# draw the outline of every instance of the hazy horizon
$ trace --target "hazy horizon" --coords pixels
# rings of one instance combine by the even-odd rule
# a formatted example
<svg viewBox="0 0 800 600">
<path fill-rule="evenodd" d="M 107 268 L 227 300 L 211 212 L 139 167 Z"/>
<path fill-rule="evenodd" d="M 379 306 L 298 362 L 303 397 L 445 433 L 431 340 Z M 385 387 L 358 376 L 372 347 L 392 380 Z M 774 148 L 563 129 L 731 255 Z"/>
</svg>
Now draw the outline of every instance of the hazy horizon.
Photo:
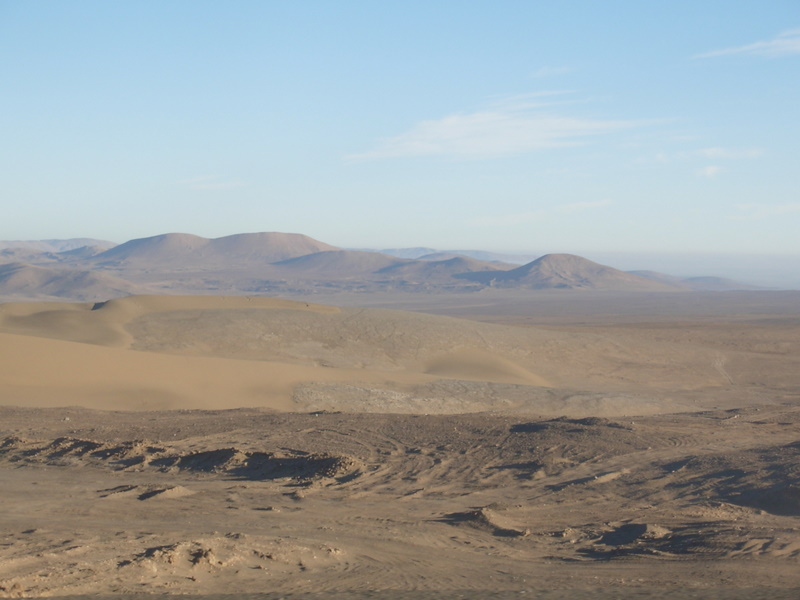
<svg viewBox="0 0 800 600">
<path fill-rule="evenodd" d="M 679 277 L 692 277 L 711 276 L 728 278 L 742 283 L 774 289 L 800 289 L 800 272 L 797 268 L 800 256 L 788 254 L 708 253 L 675 252 L 671 253 L 645 252 L 609 252 L 562 248 L 532 250 L 472 247 L 468 248 L 438 247 L 431 245 L 420 246 L 382 247 L 358 247 L 345 244 L 342 249 L 374 252 L 412 250 L 420 248 L 437 252 L 483 253 L 497 255 L 490 257 L 478 257 L 488 260 L 498 260 L 518 264 L 524 264 L 544 255 L 561 253 L 578 255 L 593 261 L 627 271 L 649 270 Z M 40 242 L 61 242 L 77 240 L 94 240 L 119 244 L 138 239 L 144 239 L 168 233 L 189 233 L 185 232 L 166 232 L 127 240 L 113 240 L 89 236 L 77 238 L 54 238 L 35 240 L 0 240 L 0 250 L 6 245 L 12 247 L 14 241 L 22 244 Z M 282 232 L 304 235 L 300 232 Z M 317 241 L 328 243 L 325 239 Z M 405 258 L 417 258 L 413 255 Z"/>
</svg>

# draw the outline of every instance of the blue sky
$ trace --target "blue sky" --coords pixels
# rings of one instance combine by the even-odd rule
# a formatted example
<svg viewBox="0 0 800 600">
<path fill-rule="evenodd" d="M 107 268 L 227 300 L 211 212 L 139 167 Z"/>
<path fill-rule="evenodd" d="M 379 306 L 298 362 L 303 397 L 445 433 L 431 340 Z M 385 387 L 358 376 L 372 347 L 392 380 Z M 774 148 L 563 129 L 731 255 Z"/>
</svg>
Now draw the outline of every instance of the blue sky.
<svg viewBox="0 0 800 600">
<path fill-rule="evenodd" d="M 300 232 L 336 245 L 352 247 L 429 246 L 537 253 L 630 254 L 750 254 L 800 257 L 800 1 L 661 1 L 353 1 L 253 2 L 155 1 L 117 2 L 0 0 L 0 157 L 1 239 L 95 237 L 119 241 L 177 230 L 212 237 L 250 231 Z"/>
</svg>

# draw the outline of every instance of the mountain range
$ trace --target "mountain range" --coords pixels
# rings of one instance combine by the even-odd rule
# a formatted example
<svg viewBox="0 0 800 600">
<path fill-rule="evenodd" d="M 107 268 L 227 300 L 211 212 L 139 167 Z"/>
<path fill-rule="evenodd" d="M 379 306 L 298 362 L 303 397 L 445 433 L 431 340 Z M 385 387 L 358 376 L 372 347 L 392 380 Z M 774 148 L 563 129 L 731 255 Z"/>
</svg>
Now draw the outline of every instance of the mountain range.
<svg viewBox="0 0 800 600">
<path fill-rule="evenodd" d="M 443 252 L 430 248 L 398 249 L 388 252 L 342 249 L 301 234 L 266 232 L 240 234 L 211 239 L 184 233 L 171 233 L 131 240 L 119 245 L 89 238 L 16 242 L 0 240 L 0 299 L 62 299 L 95 301 L 137 293 L 184 293 L 250 295 L 308 294 L 343 291 L 355 292 L 394 291 L 438 293 L 479 291 L 486 288 L 543 290 L 547 289 L 634 292 L 680 292 L 703 290 L 753 289 L 748 285 L 717 277 L 683 278 L 650 271 L 625 272 L 572 254 L 547 254 L 520 266 L 495 260 L 483 260 L 455 252 Z"/>
</svg>

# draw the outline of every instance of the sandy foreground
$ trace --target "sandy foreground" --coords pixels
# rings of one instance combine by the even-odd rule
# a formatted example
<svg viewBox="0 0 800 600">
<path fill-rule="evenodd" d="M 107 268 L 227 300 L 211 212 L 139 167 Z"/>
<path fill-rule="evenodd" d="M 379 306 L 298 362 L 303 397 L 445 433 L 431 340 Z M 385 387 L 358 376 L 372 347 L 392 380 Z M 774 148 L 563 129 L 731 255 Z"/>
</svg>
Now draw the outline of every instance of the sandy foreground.
<svg viewBox="0 0 800 600">
<path fill-rule="evenodd" d="M 800 334 L 795 314 L 632 322 L 605 318 L 588 326 L 556 320 L 549 325 L 495 315 L 491 323 L 383 309 L 341 308 L 267 298 L 130 297 L 101 304 L 20 303 L 0 305 L 0 499 L 0 595 L 7 597 L 164 594 L 230 597 L 249 593 L 264 598 L 638 598 L 795 598 L 800 586 Z"/>
</svg>

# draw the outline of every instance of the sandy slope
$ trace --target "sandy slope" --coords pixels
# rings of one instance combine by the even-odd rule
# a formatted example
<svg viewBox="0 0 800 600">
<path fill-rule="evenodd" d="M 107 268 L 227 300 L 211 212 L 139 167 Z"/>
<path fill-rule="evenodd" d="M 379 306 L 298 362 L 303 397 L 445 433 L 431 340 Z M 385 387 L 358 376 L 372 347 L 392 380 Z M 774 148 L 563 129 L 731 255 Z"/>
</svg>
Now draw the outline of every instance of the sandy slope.
<svg viewBox="0 0 800 600">
<path fill-rule="evenodd" d="M 769 392 L 789 394 L 797 382 L 796 359 L 789 351 L 777 354 L 770 348 L 712 346 L 696 336 L 673 337 L 642 335 L 631 329 L 522 328 L 391 310 L 343 308 L 266 298 L 226 297 L 133 296 L 99 304 L 19 303 L 0 305 L 0 388 L 7 403 L 43 406 L 76 405 L 119 409 L 260 407 L 287 409 L 457 413 L 487 410 L 523 411 L 540 414 L 605 415 L 667 412 L 698 405 L 767 401 Z M 704 391 L 715 390 L 713 401 Z"/>
<path fill-rule="evenodd" d="M 144 315 L 180 309 L 222 307 L 228 311 L 256 306 L 258 310 L 287 310 L 326 314 L 338 311 L 334 308 L 271 299 L 221 298 L 134 297 L 109 302 L 103 305 L 15 304 L 2 306 L 2 325 L 4 330 L 18 333 L 0 333 L 0 388 L 6 403 L 31 406 L 54 406 L 75 405 L 111 409 L 195 408 L 224 408 L 240 406 L 260 406 L 289 411 L 294 387 L 301 382 L 363 382 L 380 386 L 388 377 L 384 372 L 358 369 L 321 369 L 311 365 L 293 364 L 281 361 L 254 361 L 218 357 L 179 356 L 131 350 L 136 340 L 125 328 L 130 321 Z M 391 375 L 397 385 L 423 383 L 427 378 L 399 372 Z"/>
</svg>

